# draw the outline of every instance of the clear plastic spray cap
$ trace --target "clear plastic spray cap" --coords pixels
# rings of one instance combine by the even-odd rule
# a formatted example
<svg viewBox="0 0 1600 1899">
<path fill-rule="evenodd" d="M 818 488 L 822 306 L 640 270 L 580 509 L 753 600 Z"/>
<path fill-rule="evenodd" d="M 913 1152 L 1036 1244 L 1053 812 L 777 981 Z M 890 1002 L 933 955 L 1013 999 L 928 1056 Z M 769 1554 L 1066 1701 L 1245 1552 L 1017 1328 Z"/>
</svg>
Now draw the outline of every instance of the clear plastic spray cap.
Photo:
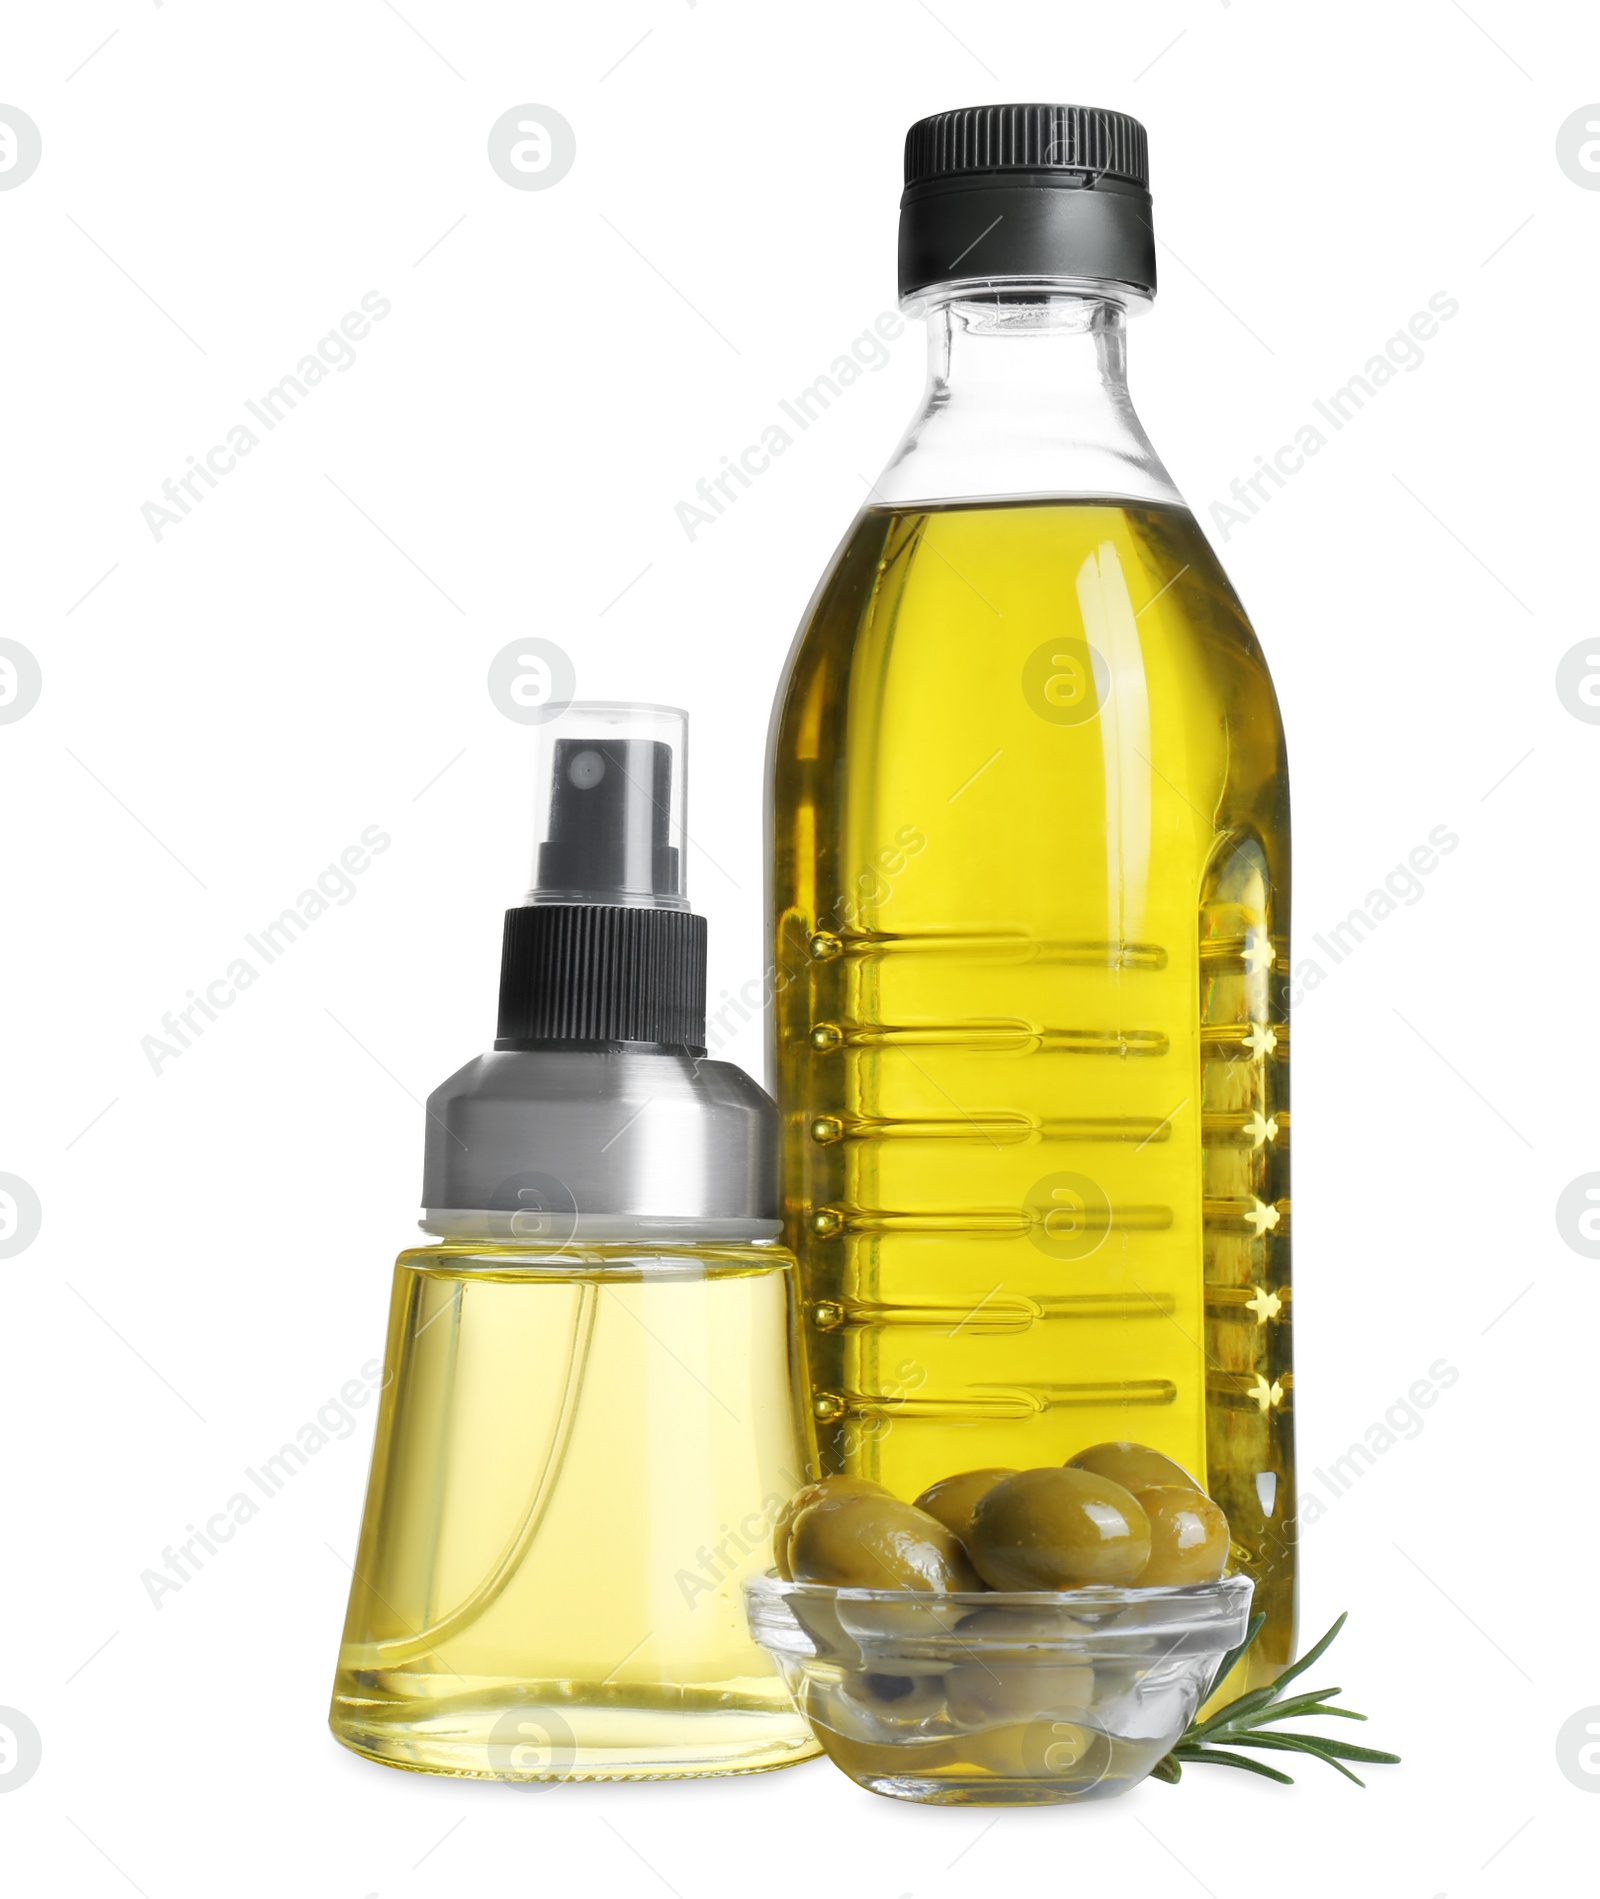
<svg viewBox="0 0 1600 1899">
<path fill-rule="evenodd" d="M 535 851 L 530 904 L 580 903 L 686 910 L 685 841 L 687 714 L 679 709 L 644 705 L 573 703 L 555 720 L 538 729 L 535 806 Z"/>
</svg>

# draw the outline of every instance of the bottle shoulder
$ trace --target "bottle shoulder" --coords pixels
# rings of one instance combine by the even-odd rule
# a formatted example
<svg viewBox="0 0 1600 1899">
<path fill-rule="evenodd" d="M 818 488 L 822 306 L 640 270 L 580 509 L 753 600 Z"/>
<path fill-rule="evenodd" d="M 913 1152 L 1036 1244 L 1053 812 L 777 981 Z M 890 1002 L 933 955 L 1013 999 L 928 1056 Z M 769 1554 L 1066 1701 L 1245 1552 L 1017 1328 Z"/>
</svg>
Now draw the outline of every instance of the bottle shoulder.
<svg viewBox="0 0 1600 1899">
<path fill-rule="evenodd" d="M 952 295 L 929 309 L 929 373 L 921 405 L 874 488 L 874 500 L 889 506 L 927 505 L 961 498 L 1007 501 L 1032 495 L 1059 499 L 1119 495 L 1139 502 L 1182 506 L 1181 498 L 1139 419 L 1126 381 L 1125 313 L 1118 301 L 1090 294 Z"/>
<path fill-rule="evenodd" d="M 1124 880 L 1193 897 L 1217 840 L 1248 832 L 1263 839 L 1280 879 L 1288 861 L 1287 763 L 1279 707 L 1259 641 L 1209 543 L 1187 509 L 1107 497 L 866 510 L 853 527 L 799 641 L 780 707 L 771 760 L 776 907 L 793 905 L 811 930 L 905 929 L 970 920 L 1066 915 L 1096 891 L 1097 927 L 1113 928 Z"/>
<path fill-rule="evenodd" d="M 868 505 L 852 522 L 823 576 L 797 636 L 777 710 L 779 723 L 793 706 L 797 684 L 809 692 L 817 665 L 838 667 L 845 658 L 873 666 L 885 655 L 905 659 L 907 646 L 959 645 L 973 667 L 1002 663 L 1018 645 L 1076 631 L 1120 648 L 1124 663 L 1153 666 L 1164 646 L 1188 643 L 1238 656 L 1268 678 L 1259 641 L 1235 590 L 1198 522 L 1185 505 L 1103 493 L 1083 496 L 1026 495 L 895 506 Z"/>
</svg>

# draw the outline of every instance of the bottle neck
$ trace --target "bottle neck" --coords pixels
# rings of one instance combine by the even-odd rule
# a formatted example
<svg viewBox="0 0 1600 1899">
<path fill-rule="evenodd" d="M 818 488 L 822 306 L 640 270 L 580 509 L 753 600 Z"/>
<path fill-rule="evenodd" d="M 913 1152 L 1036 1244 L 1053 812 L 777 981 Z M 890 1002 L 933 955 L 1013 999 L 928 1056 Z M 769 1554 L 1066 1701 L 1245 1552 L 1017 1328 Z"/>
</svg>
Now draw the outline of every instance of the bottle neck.
<svg viewBox="0 0 1600 1899">
<path fill-rule="evenodd" d="M 928 338 L 928 381 L 921 408 L 871 496 L 880 505 L 1034 496 L 1111 497 L 1183 505 L 1135 414 L 1126 383 L 1126 310 L 1122 300 L 1093 290 L 1018 284 L 937 288 L 924 296 Z"/>
</svg>

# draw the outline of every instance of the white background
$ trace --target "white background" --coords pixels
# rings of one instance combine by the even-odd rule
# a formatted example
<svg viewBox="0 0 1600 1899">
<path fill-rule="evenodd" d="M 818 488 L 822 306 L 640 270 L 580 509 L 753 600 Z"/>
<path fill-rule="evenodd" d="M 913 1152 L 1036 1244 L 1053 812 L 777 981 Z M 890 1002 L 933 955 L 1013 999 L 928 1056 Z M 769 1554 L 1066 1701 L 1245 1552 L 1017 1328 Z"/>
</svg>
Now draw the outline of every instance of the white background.
<svg viewBox="0 0 1600 1899">
<path fill-rule="evenodd" d="M 0 202 L 2 618 L 44 669 L 38 707 L 0 732 L 7 892 L 1 1164 L 39 1192 L 42 1236 L 0 1266 L 5 1548 L 0 1567 L 0 1700 L 38 1725 L 44 1765 L 0 1802 L 0 1874 L 11 1891 L 98 1895 L 618 1893 L 1345 1892 L 1354 1875 L 1385 1896 L 1581 1890 L 1600 1812 L 1557 1768 L 1557 1728 L 1600 1697 L 1593 1610 L 1596 1263 L 1561 1241 L 1556 1196 L 1600 1160 L 1595 1114 L 1595 728 L 1557 698 L 1557 660 L 1594 636 L 1594 333 L 1600 200 L 1557 166 L 1557 128 L 1600 93 L 1600 19 L 1578 4 L 981 4 L 973 0 L 591 5 L 101 2 L 13 10 L 0 92 L 42 128 L 43 164 Z M 526 877 L 530 741 L 487 697 L 490 658 L 530 632 L 568 648 L 584 696 L 660 699 L 692 709 L 692 895 L 711 920 L 713 998 L 760 974 L 760 772 L 771 692 L 805 600 L 921 389 L 920 336 L 908 335 L 714 525 L 688 540 L 673 511 L 893 302 L 900 140 L 915 116 L 1016 97 L 1128 109 L 1149 125 L 1163 289 L 1131 336 L 1131 379 L 1146 427 L 1201 519 L 1441 290 L 1461 311 L 1255 518 L 1217 541 L 1276 673 L 1295 773 L 1297 956 L 1441 824 L 1461 845 L 1300 1008 L 1296 1030 L 1299 1432 L 1307 1483 L 1441 1358 L 1460 1380 L 1306 1536 L 1305 1631 L 1352 1612 L 1330 1672 L 1406 1760 L 1359 1791 L 1312 1763 L 1290 1790 L 1212 1769 L 1093 1808 L 993 1815 L 896 1807 L 821 1764 L 747 1781 L 520 1790 L 390 1773 L 339 1750 L 323 1726 L 370 1444 L 370 1409 L 159 1611 L 139 1578 L 380 1350 L 391 1255 L 413 1230 L 425 1093 L 492 1038 L 499 917 Z M 394 840 L 337 905 L 194 1045 L 154 1074 L 140 1044 L 371 824 Z M 393 307 L 336 372 L 158 542 L 140 512 L 373 290 Z M 488 126 L 530 100 L 571 121 L 578 159 L 553 189 L 511 190 L 486 162 Z M 722 1051 L 760 1073 L 758 1025 Z"/>
</svg>

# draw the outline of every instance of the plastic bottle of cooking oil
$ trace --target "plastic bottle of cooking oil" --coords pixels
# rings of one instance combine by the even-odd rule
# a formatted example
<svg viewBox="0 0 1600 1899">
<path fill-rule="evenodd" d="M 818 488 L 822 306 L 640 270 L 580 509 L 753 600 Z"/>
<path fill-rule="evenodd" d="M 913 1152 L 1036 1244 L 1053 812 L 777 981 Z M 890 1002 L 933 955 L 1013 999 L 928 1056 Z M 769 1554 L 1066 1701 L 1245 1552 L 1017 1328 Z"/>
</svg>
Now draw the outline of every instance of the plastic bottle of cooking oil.
<svg viewBox="0 0 1600 1899">
<path fill-rule="evenodd" d="M 434 1243 L 401 1254 L 396 1269 L 375 1454 L 330 1715 L 336 1737 L 363 1755 L 403 1768 L 517 1780 L 643 1778 L 745 1772 L 789 1764 L 818 1751 L 743 1619 L 741 1580 L 769 1565 L 772 1519 L 808 1472 L 792 1392 L 793 1259 L 777 1243 L 775 1108 L 739 1069 L 703 1059 L 706 929 L 684 898 L 684 717 L 663 708 L 574 706 L 543 728 L 535 888 L 505 919 L 498 1041 L 429 1098 L 422 1224 Z"/>
<path fill-rule="evenodd" d="M 779 694 L 770 749 L 776 1056 L 788 1233 L 800 1259 L 812 1403 L 824 1465 L 877 1477 L 902 1496 L 967 1467 L 1047 1465 L 1099 1440 L 1132 1439 L 1160 1448 L 1202 1477 L 1225 1511 L 1269 1622 L 1256 1651 L 1262 1671 L 1289 1656 L 1294 1618 L 1287 1094 L 1288 801 L 1282 732 L 1269 673 L 1241 605 L 1135 418 L 1125 383 L 1125 319 L 1154 296 L 1145 131 L 1121 113 L 1017 104 L 943 113 L 910 129 L 900 235 L 901 300 L 928 321 L 929 381 L 924 404 L 818 588 Z"/>
</svg>

